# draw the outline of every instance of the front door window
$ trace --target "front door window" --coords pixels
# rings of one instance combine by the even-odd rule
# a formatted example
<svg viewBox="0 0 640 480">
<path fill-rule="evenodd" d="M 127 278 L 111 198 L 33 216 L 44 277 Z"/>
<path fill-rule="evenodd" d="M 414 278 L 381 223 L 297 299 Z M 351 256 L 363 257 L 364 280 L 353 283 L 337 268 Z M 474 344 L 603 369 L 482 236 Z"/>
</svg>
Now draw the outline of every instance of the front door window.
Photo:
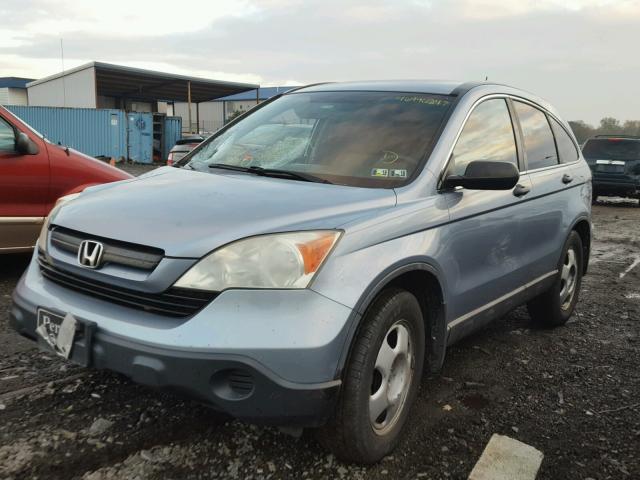
<svg viewBox="0 0 640 480">
<path fill-rule="evenodd" d="M 15 132 L 11 125 L 7 122 L 0 116 L 0 152 L 15 152 Z"/>
</svg>

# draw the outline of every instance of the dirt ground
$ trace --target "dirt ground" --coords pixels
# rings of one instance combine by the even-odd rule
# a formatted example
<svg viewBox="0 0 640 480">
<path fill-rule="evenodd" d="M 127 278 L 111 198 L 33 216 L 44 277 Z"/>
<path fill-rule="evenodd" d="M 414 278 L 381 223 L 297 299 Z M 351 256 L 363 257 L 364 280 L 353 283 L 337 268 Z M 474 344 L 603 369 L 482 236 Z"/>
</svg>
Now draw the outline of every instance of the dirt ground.
<svg viewBox="0 0 640 480">
<path fill-rule="evenodd" d="M 10 294 L 29 259 L 23 256 L 0 257 L 0 478 L 82 479 L 194 479 L 198 478 L 285 479 L 347 478 L 362 479 L 466 479 L 493 433 L 505 434 L 538 448 L 545 455 L 538 479 L 640 479 L 640 261 L 640 210 L 635 203 L 611 202 L 594 206 L 595 240 L 589 274 L 584 280 L 577 312 L 565 327 L 552 330 L 534 329 L 524 308 L 515 311 L 451 348 L 441 374 L 423 378 L 421 393 L 413 411 L 407 434 L 395 453 L 369 468 L 341 464 L 320 448 L 309 431 L 296 439 L 271 428 L 253 426 L 223 418 L 205 407 L 171 393 L 138 386 L 114 373 L 81 369 L 43 352 L 11 331 L 7 324 Z"/>
</svg>

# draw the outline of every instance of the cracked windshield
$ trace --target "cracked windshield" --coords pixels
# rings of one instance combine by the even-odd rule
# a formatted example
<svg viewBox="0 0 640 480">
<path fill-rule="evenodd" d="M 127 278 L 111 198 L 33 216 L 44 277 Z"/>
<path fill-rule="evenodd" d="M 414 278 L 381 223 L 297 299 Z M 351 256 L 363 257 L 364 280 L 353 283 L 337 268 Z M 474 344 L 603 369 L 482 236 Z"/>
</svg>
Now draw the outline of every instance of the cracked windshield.
<svg viewBox="0 0 640 480">
<path fill-rule="evenodd" d="M 187 165 L 194 169 L 218 173 L 222 169 L 230 166 L 258 173 L 265 169 L 297 174 L 290 178 L 302 176 L 306 180 L 365 187 L 393 187 L 403 184 L 410 178 L 424 158 L 450 105 L 449 98 L 440 96 L 391 92 L 317 92 L 290 94 L 249 114 L 221 134 L 214 137 L 194 153 Z"/>
</svg>

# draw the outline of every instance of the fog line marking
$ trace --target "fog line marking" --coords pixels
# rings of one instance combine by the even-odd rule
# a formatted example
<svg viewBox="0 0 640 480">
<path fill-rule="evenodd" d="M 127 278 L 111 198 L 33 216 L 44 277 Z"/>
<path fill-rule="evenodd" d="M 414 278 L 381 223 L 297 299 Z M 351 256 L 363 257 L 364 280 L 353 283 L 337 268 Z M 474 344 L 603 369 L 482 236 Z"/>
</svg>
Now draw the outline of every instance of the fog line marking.
<svg viewBox="0 0 640 480">
<path fill-rule="evenodd" d="M 638 265 L 640 264 L 640 256 L 636 256 L 632 264 L 623 272 L 619 274 L 619 278 L 622 278 L 632 270 Z"/>
<path fill-rule="evenodd" d="M 540 467 L 544 454 L 531 446 L 519 441 L 503 435 L 493 434 L 482 454 L 469 476 L 469 480 L 534 480 Z"/>
</svg>

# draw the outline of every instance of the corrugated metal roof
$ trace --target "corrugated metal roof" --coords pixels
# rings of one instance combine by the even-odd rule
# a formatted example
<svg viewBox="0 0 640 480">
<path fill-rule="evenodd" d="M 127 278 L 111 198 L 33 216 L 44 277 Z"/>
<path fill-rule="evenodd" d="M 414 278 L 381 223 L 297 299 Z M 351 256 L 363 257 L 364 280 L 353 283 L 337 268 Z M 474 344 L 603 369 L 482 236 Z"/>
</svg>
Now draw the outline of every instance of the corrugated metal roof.
<svg viewBox="0 0 640 480">
<path fill-rule="evenodd" d="M 294 88 L 299 88 L 296 86 L 280 86 L 278 87 L 263 87 L 259 88 L 259 96 L 260 100 L 265 100 L 273 96 L 290 90 Z M 216 101 L 247 101 L 256 100 L 256 89 L 249 91 L 223 97 L 215 100 Z"/>
<path fill-rule="evenodd" d="M 20 77 L 0 77 L 0 88 L 26 88 L 26 84 L 33 81 L 33 79 L 26 78 Z"/>
<path fill-rule="evenodd" d="M 172 101 L 187 101 L 187 82 L 191 82 L 192 102 L 197 103 L 207 101 L 238 92 L 257 89 L 260 85 L 216 80 L 148 70 L 94 61 L 60 73 L 31 82 L 27 86 L 28 88 L 90 68 L 95 68 L 96 84 L 98 95 L 112 96 L 151 101 L 161 100 Z"/>
</svg>

